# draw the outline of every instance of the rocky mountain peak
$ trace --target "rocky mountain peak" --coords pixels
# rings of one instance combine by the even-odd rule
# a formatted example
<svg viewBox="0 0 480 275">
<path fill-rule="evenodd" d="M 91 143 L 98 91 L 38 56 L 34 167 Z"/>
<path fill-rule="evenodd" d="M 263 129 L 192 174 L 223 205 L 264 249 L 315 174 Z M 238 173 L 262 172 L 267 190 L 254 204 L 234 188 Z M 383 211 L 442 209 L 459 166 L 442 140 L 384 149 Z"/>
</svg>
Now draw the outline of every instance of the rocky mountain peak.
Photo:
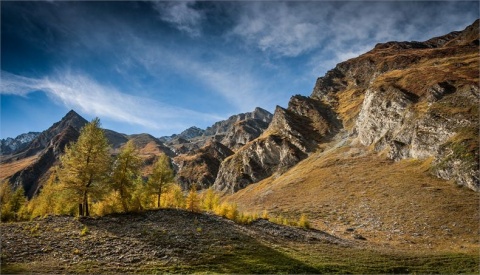
<svg viewBox="0 0 480 275">
<path fill-rule="evenodd" d="M 263 135 L 242 147 L 232 156 L 228 158 L 222 163 L 214 186 L 216 190 L 232 193 L 241 189 L 251 183 L 259 181 L 277 173 L 282 173 L 319 148 L 319 143 L 331 137 L 338 129 L 340 124 L 329 107 L 318 100 L 299 95 L 291 97 L 287 110 L 277 105 L 271 123 Z"/>
<path fill-rule="evenodd" d="M 2 139 L 0 141 L 0 155 L 6 155 L 15 154 L 15 153 L 23 150 L 27 147 L 28 147 L 31 142 L 41 133 L 39 132 L 30 132 L 22 134 L 21 134 L 14 138 L 10 138 Z"/>
<path fill-rule="evenodd" d="M 193 126 L 189 128 L 180 133 L 177 137 L 188 140 L 189 139 L 191 139 L 195 137 L 202 136 L 204 133 L 206 131 L 195 126 Z"/>
<path fill-rule="evenodd" d="M 89 122 L 77 113 L 71 109 L 59 122 L 54 123 L 50 128 L 44 131 L 34 140 L 32 142 L 25 153 L 29 156 L 33 155 L 41 151 L 47 147 L 52 139 L 63 131 L 69 127 L 71 127 L 80 133 L 81 128 Z"/>
<path fill-rule="evenodd" d="M 223 134 L 229 131 L 233 126 L 237 122 L 247 120 L 257 120 L 262 121 L 268 123 L 270 122 L 273 115 L 267 111 L 261 108 L 257 107 L 253 112 L 242 113 L 235 115 L 231 116 L 226 120 L 221 121 L 217 122 L 205 130 L 204 136 L 219 135 Z"/>
</svg>

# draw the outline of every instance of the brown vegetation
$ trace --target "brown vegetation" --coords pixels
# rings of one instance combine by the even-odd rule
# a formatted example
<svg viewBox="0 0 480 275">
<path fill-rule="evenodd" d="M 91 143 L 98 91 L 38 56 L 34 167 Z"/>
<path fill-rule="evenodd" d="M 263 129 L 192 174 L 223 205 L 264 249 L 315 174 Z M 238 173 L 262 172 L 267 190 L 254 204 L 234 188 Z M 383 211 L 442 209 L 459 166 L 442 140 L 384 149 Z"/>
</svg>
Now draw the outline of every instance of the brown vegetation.
<svg viewBox="0 0 480 275">
<path fill-rule="evenodd" d="M 267 209 L 269 213 L 290 217 L 299 216 L 301 212 L 307 214 L 313 227 L 341 236 L 353 238 L 358 234 L 363 236 L 371 243 L 377 246 L 393 246 L 404 249 L 435 250 L 474 252 L 479 250 L 478 231 L 480 223 L 478 219 L 479 207 L 479 194 L 466 188 L 457 187 L 453 184 L 430 176 L 428 172 L 429 161 L 408 160 L 394 162 L 372 153 L 367 153 L 366 148 L 345 146 L 323 152 L 315 153 L 281 176 L 275 176 L 251 185 L 228 197 L 229 201 L 237 203 L 240 210 L 255 212 Z"/>
</svg>

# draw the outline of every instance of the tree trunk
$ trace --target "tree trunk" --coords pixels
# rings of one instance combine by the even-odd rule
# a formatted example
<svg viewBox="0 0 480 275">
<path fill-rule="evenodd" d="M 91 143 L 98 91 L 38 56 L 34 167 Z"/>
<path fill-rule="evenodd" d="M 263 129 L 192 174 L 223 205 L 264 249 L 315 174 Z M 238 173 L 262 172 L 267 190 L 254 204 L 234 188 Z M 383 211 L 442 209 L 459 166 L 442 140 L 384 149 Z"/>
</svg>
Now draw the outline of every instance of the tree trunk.
<svg viewBox="0 0 480 275">
<path fill-rule="evenodd" d="M 83 196 L 83 208 L 82 215 L 85 216 L 89 216 L 88 201 L 88 196 L 86 191 L 85 189 Z"/>
<path fill-rule="evenodd" d="M 87 216 L 88 218 L 89 214 L 89 210 L 88 201 L 88 197 L 85 202 L 85 216 Z"/>
<path fill-rule="evenodd" d="M 79 205 L 79 216 L 83 216 L 83 207 L 82 203 L 79 203 L 78 207 Z"/>
<path fill-rule="evenodd" d="M 162 188 L 160 185 L 159 190 L 157 202 L 157 207 L 160 208 L 160 200 L 162 192 Z"/>
<path fill-rule="evenodd" d="M 128 207 L 125 196 L 123 188 L 120 188 L 120 196 L 122 205 L 124 212 L 128 212 Z"/>
</svg>

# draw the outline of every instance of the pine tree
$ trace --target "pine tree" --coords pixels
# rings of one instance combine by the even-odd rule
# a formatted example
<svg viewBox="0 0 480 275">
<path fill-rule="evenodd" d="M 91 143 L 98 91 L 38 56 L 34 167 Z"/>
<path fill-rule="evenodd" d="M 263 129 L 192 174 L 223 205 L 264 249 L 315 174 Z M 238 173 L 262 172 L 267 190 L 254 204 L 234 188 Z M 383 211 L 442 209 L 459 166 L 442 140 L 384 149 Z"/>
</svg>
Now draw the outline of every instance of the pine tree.
<svg viewBox="0 0 480 275">
<path fill-rule="evenodd" d="M 161 205 L 160 200 L 162 194 L 168 186 L 174 179 L 174 175 L 173 171 L 171 167 L 169 158 L 165 154 L 161 154 L 156 161 L 153 166 L 153 171 L 148 181 L 148 185 L 151 192 L 157 195 L 157 206 L 159 209 Z"/>
<path fill-rule="evenodd" d="M 74 194 L 79 203 L 79 216 L 89 216 L 89 196 L 100 196 L 106 188 L 106 181 L 110 168 L 111 161 L 108 142 L 103 131 L 100 127 L 100 120 L 96 118 L 81 129 L 77 142 L 73 143 L 66 147 L 65 153 L 61 158 L 61 165 L 58 174 L 60 182 L 64 184 L 66 188 L 70 189 Z"/>
<path fill-rule="evenodd" d="M 139 175 L 142 161 L 137 152 L 134 144 L 131 139 L 123 148 L 120 153 L 117 157 L 113 165 L 112 186 L 115 191 L 118 192 L 124 212 L 126 212 L 130 209 L 128 205 L 131 200 L 132 194 L 134 191 L 135 185 L 135 181 Z"/>
</svg>

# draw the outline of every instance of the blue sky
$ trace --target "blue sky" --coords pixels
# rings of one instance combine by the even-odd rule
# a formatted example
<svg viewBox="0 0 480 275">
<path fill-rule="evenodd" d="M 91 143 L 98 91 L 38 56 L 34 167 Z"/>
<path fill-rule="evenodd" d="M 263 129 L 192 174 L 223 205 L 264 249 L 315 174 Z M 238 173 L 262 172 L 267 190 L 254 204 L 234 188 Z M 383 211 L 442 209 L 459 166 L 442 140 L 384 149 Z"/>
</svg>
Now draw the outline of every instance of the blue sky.
<svg viewBox="0 0 480 275">
<path fill-rule="evenodd" d="M 276 105 L 286 106 L 290 97 L 295 94 L 310 95 L 316 79 L 338 63 L 370 50 L 377 43 L 391 41 L 424 40 L 456 30 L 462 30 L 479 16 L 479 1 L 467 2 L 361 2 L 327 2 L 323 1 L 295 2 L 264 1 L 212 2 L 200 1 L 150 2 L 73 2 L 51 1 L 45 2 L 1 1 L 1 138 L 14 137 L 24 132 L 45 130 L 72 109 L 89 120 L 97 116 L 101 119 L 103 127 L 127 134 L 147 132 L 155 136 L 171 135 L 194 125 L 203 128 L 236 113 L 251 111 L 258 106 L 273 112 Z"/>
</svg>

